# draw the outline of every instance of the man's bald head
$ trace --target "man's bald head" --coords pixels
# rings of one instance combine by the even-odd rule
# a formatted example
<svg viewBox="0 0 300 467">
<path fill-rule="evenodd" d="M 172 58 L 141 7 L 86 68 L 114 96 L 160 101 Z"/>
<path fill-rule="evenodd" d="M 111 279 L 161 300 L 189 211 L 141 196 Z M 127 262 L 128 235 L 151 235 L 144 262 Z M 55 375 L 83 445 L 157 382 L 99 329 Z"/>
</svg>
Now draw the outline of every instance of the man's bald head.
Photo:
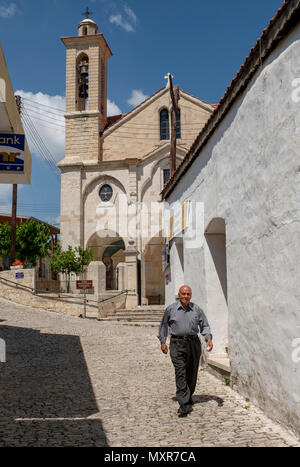
<svg viewBox="0 0 300 467">
<path fill-rule="evenodd" d="M 185 289 L 189 291 L 190 295 L 192 292 L 192 290 L 190 286 L 186 285 L 182 285 L 179 290 L 179 293 L 183 290 Z"/>
</svg>

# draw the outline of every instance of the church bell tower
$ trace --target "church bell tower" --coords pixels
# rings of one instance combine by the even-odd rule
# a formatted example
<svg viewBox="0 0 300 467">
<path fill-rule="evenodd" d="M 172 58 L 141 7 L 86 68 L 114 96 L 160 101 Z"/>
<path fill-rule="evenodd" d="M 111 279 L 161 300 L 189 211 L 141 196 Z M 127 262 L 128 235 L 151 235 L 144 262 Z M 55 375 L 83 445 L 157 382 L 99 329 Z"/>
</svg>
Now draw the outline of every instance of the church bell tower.
<svg viewBox="0 0 300 467">
<path fill-rule="evenodd" d="M 102 33 L 98 34 L 98 26 L 93 20 L 89 18 L 90 12 L 87 10 L 85 19 L 78 24 L 78 35 L 73 37 L 61 37 L 62 41 L 66 47 L 66 150 L 65 159 L 83 162 L 97 162 L 101 160 L 99 133 L 103 131 L 107 122 L 107 61 L 112 53 Z"/>
</svg>

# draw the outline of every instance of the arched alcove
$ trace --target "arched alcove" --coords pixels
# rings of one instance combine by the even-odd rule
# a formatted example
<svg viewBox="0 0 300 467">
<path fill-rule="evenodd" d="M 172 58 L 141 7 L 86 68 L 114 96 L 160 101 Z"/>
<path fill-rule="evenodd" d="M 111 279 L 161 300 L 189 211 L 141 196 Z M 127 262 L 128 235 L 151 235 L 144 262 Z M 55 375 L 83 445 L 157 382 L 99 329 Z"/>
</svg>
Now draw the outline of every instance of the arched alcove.
<svg viewBox="0 0 300 467">
<path fill-rule="evenodd" d="M 214 353 L 224 355 L 228 353 L 228 317 L 227 294 L 227 270 L 226 247 L 226 229 L 225 220 L 221 218 L 213 218 L 210 222 L 205 230 L 205 267 L 206 277 L 207 299 L 207 315 L 213 330 L 214 340 Z"/>
<path fill-rule="evenodd" d="M 87 242 L 87 248 L 90 248 L 94 254 L 93 260 L 102 262 L 106 267 L 106 290 L 118 290 L 118 280 L 117 267 L 119 263 L 125 263 L 124 249 L 126 248 L 124 239 L 116 232 L 105 230 L 94 233 Z"/>
<path fill-rule="evenodd" d="M 165 279 L 162 262 L 164 245 L 165 245 L 165 238 L 161 236 L 163 232 L 159 232 L 157 236 L 151 238 L 148 242 L 143 253 L 144 273 L 143 295 L 147 300 L 149 305 L 157 305 L 165 303 Z"/>
</svg>

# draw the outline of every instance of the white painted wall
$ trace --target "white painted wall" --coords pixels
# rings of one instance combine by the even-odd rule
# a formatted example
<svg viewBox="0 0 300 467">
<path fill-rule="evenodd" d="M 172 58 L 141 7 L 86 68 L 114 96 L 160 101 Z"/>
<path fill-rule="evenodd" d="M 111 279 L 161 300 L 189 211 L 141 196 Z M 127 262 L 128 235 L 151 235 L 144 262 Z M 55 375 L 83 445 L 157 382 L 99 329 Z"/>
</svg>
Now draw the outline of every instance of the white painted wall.
<svg viewBox="0 0 300 467">
<path fill-rule="evenodd" d="M 204 202 L 204 226 L 208 225 L 213 218 L 219 217 L 226 220 L 226 240 L 229 334 L 229 343 L 233 386 L 263 408 L 270 416 L 299 431 L 300 421 L 300 364 L 292 359 L 293 341 L 300 336 L 300 247 L 300 102 L 293 98 L 293 81 L 300 76 L 300 29 L 298 25 L 276 49 L 253 78 L 244 94 L 239 98 L 193 164 L 168 199 L 169 203 L 189 199 Z M 198 250 L 185 251 L 184 281 L 190 284 L 194 291 L 194 297 L 207 312 L 208 272 L 206 268 L 204 246 L 200 246 Z M 215 320 L 212 331 L 217 346 L 218 325 Z"/>
<path fill-rule="evenodd" d="M 178 292 L 180 287 L 185 284 L 184 279 L 184 247 L 182 238 L 173 238 L 170 250 L 170 258 L 171 280 L 171 287 L 169 287 L 167 299 L 168 301 L 167 305 L 175 302 Z"/>
</svg>

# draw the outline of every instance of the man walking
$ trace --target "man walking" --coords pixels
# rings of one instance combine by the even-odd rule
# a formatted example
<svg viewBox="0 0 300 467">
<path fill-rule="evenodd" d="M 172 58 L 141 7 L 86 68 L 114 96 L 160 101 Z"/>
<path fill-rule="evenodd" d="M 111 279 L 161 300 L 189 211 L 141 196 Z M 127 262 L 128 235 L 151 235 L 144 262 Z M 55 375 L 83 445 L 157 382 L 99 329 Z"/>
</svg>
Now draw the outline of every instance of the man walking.
<svg viewBox="0 0 300 467">
<path fill-rule="evenodd" d="M 189 286 L 185 285 L 179 288 L 179 301 L 174 303 L 166 308 L 165 312 L 160 325 L 158 337 L 161 343 L 161 349 L 164 354 L 168 354 L 168 347 L 166 343 L 169 329 L 171 334 L 170 345 L 170 356 L 175 369 L 176 387 L 176 396 L 180 406 L 177 414 L 181 417 L 186 415 L 192 411 L 193 400 L 192 396 L 195 390 L 201 353 L 201 344 L 198 336 L 199 330 L 206 340 L 207 349 L 209 352 L 213 349 L 212 336 L 208 321 L 202 309 L 191 301 L 192 291 Z"/>
</svg>

